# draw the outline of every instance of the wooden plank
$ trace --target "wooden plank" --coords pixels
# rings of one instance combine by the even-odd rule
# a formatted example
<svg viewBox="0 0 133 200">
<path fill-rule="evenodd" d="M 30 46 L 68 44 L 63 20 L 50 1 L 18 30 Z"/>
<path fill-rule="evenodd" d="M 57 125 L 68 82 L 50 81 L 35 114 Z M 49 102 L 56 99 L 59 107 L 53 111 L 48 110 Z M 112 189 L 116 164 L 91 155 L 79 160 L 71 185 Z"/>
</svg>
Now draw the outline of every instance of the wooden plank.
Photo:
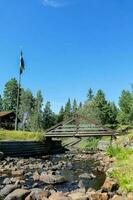
<svg viewBox="0 0 133 200">
<path fill-rule="evenodd" d="M 91 137 L 102 136 L 100 137 L 105 136 L 111 136 L 111 134 L 94 134 L 90 135 L 84 134 L 86 135 L 83 134 L 79 135 L 81 134 L 77 134 L 73 136 L 71 135 L 65 135 L 61 134 L 63 135 L 53 135 L 55 136 L 51 135 L 47 135 L 46 137 L 56 137 L 54 138 L 58 137 L 56 138 L 61 137 Z"/>
<path fill-rule="evenodd" d="M 63 124 L 64 124 L 64 125 L 69 123 L 73 121 L 74 119 L 73 118 L 65 122 L 61 122 L 57 124 L 46 130 L 46 133 L 49 132 L 49 131 L 54 129 Z"/>
<path fill-rule="evenodd" d="M 80 129 L 79 127 L 78 132 L 86 131 L 84 132 L 106 132 L 107 130 L 93 129 Z M 52 132 L 76 132 L 76 128 L 74 129 L 56 129 L 49 132 L 49 133 Z M 48 133 L 47 132 L 47 134 L 48 134 Z"/>
<path fill-rule="evenodd" d="M 106 133 L 110 134 L 114 134 L 114 132 L 104 131 L 93 131 L 89 132 L 85 131 L 87 132 L 83 131 L 79 131 L 78 134 L 90 134 L 88 135 L 95 134 L 102 134 Z M 74 132 L 75 131 L 62 132 L 64 131 L 58 132 L 59 131 L 54 131 L 49 133 L 45 134 L 47 135 L 52 134 L 54 135 L 57 134 L 58 135 L 63 134 L 61 133 L 68 135 L 66 134 L 71 134 L 75 133 L 76 135 L 76 131 Z"/>
</svg>

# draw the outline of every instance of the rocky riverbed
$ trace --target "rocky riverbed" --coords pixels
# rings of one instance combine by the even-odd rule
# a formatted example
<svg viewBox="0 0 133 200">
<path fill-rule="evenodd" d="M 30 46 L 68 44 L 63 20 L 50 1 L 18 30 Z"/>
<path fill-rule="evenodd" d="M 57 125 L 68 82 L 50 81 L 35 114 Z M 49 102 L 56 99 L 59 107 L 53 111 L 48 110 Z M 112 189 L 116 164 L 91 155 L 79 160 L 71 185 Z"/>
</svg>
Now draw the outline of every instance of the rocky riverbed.
<svg viewBox="0 0 133 200">
<path fill-rule="evenodd" d="M 0 165 L 0 199 L 11 200 L 17 199 L 36 200 L 87 200 L 109 200 L 107 199 L 117 200 L 125 198 L 124 200 L 126 200 L 126 197 L 123 197 L 120 191 L 117 183 L 113 180 L 106 177 L 105 173 L 111 165 L 113 161 L 107 157 L 102 153 L 98 153 L 93 155 L 87 154 L 74 154 L 70 153 L 68 154 L 57 155 L 51 156 L 44 156 L 37 158 L 14 158 L 8 157 L 1 160 Z"/>
</svg>

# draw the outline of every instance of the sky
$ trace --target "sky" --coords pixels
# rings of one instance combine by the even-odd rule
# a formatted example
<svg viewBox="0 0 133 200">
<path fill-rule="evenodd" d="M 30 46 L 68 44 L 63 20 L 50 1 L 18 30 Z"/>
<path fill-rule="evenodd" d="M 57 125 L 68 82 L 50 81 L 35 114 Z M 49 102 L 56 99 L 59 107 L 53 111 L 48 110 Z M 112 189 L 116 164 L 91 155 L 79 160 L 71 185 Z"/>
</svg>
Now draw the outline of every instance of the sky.
<svg viewBox="0 0 133 200">
<path fill-rule="evenodd" d="M 57 112 L 62 104 L 63 106 L 69 97 L 73 100 L 75 98 L 79 101 L 85 101 L 87 90 L 91 88 L 96 92 L 99 88 L 103 89 L 108 100 L 118 103 L 119 97 L 123 89 L 130 89 L 133 79 L 133 0 L 46 0 L 0 0 L 0 94 L 2 94 L 5 83 L 10 79 L 14 77 L 18 80 L 19 63 L 20 51 L 22 47 L 25 63 L 25 71 L 22 77 L 22 87 L 31 89 L 34 95 L 38 90 L 42 91 L 44 98 L 44 102 L 51 101 L 53 110 Z"/>
</svg>

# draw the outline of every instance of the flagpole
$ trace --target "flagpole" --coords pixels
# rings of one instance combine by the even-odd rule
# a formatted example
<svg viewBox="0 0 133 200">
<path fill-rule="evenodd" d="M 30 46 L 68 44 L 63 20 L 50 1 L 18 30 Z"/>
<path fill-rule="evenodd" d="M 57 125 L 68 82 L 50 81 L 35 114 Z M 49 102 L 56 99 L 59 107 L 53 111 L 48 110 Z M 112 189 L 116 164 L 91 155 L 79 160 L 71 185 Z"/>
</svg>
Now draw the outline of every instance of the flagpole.
<svg viewBox="0 0 133 200">
<path fill-rule="evenodd" d="M 15 130 L 19 129 L 18 128 L 18 118 L 19 104 L 20 91 L 21 81 L 21 74 L 19 69 L 19 75 L 18 82 L 18 86 L 17 99 L 16 113 L 15 124 Z"/>
</svg>

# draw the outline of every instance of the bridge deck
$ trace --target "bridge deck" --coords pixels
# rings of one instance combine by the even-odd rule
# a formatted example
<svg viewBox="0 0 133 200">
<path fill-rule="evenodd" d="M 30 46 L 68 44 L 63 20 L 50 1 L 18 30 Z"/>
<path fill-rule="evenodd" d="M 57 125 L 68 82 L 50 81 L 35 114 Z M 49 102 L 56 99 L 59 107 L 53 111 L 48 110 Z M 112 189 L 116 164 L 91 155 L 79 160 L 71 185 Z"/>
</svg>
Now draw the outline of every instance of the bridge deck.
<svg viewBox="0 0 133 200">
<path fill-rule="evenodd" d="M 91 137 L 104 136 L 116 136 L 120 134 L 113 134 L 103 133 L 105 134 L 98 133 L 100 134 L 96 133 L 98 134 L 74 134 L 76 135 L 69 134 L 65 135 L 67 134 L 62 135 L 64 134 L 57 134 L 59 135 L 55 134 L 49 134 L 45 136 L 47 137 L 53 137 L 57 138 L 70 137 Z"/>
</svg>

